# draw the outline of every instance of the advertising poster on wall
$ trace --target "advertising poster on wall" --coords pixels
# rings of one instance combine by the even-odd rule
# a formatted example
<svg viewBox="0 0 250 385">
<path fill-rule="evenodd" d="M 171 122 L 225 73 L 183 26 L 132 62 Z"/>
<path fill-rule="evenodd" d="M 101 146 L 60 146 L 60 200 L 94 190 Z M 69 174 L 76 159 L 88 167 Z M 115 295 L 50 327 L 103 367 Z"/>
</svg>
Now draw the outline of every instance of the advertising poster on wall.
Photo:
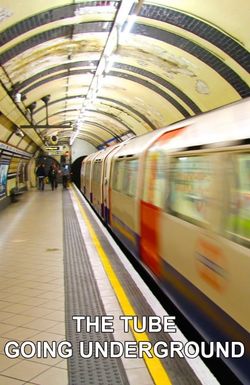
<svg viewBox="0 0 250 385">
<path fill-rule="evenodd" d="M 0 164 L 0 199 L 4 197 L 6 194 L 7 178 L 8 168 L 9 164 L 7 162 L 1 161 Z"/>
<path fill-rule="evenodd" d="M 18 168 L 17 174 L 18 178 L 18 183 L 21 184 L 25 183 L 26 179 L 26 164 L 22 162 L 20 162 Z"/>
</svg>

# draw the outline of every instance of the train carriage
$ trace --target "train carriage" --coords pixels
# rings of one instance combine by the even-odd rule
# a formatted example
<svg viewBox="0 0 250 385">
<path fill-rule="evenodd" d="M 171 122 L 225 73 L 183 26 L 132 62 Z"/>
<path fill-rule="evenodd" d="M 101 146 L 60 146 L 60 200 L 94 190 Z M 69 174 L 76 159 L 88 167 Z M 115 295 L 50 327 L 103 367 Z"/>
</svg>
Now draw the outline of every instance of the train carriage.
<svg viewBox="0 0 250 385">
<path fill-rule="evenodd" d="M 108 180 L 106 191 L 107 208 L 110 220 L 108 224 L 123 243 L 150 273 L 161 287 L 207 341 L 243 341 L 246 351 L 242 359 L 226 359 L 226 363 L 244 383 L 249 383 L 250 345 L 250 314 L 247 310 L 249 306 L 250 288 L 249 282 L 250 262 L 250 143 L 250 99 L 246 100 L 190 119 L 136 138 L 122 145 L 105 157 L 106 166 L 102 183 Z"/>
<path fill-rule="evenodd" d="M 118 146 L 115 145 L 100 152 L 98 154 L 92 161 L 92 165 L 93 169 L 91 181 L 92 181 L 91 186 L 91 190 L 92 202 L 93 206 L 98 214 L 104 219 L 105 213 L 104 205 L 107 200 L 108 191 L 106 191 L 107 177 L 108 174 L 105 171 L 107 167 L 106 162 L 109 154 L 114 153 Z"/>
<path fill-rule="evenodd" d="M 237 361 L 232 359 L 230 365 L 234 371 L 246 376 L 249 359 L 249 345 L 250 313 L 245 311 L 249 307 L 250 235 L 250 151 L 249 141 L 250 131 L 248 113 L 240 104 L 228 109 L 228 114 L 221 110 L 207 115 L 194 121 L 191 125 L 177 131 L 170 140 L 167 134 L 159 138 L 147 151 L 145 162 L 143 193 L 141 204 L 141 259 L 158 278 L 158 283 L 207 341 L 243 341 L 247 351 L 245 358 Z"/>
<path fill-rule="evenodd" d="M 92 202 L 92 196 L 91 191 L 92 185 L 91 187 L 92 182 L 92 178 L 93 160 L 94 160 L 97 155 L 98 157 L 99 152 L 95 152 L 87 156 L 83 161 L 81 169 L 81 190 L 87 199 L 91 202 Z"/>
<path fill-rule="evenodd" d="M 135 257 L 139 257 L 139 201 L 143 161 L 143 155 L 147 147 L 163 133 L 166 129 L 151 132 L 150 139 L 147 134 L 131 140 L 123 146 L 112 156 L 112 163 L 110 179 L 109 197 L 110 207 L 110 224 L 109 224 L 113 231 L 126 246 Z"/>
</svg>

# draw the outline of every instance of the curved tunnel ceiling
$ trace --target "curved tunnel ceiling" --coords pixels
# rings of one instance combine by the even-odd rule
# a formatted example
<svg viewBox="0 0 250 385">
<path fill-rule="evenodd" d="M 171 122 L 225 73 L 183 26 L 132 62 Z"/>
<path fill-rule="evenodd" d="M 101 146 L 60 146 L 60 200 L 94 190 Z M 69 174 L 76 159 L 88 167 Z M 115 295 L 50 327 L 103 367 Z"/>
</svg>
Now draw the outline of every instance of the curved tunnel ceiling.
<svg viewBox="0 0 250 385">
<path fill-rule="evenodd" d="M 117 142 L 127 135 L 140 135 L 144 133 L 249 96 L 249 81 L 248 12 L 248 1 L 244 0 L 223 2 L 214 0 L 205 3 L 199 0 L 170 0 L 132 1 L 128 16 L 122 25 L 118 23 L 119 11 L 126 1 L 64 1 L 0 0 L 0 51 L 1 77 L 0 110 L 18 126 L 33 125 L 23 130 L 32 138 L 38 135 L 44 142 L 49 135 L 58 134 L 62 141 L 69 141 L 75 134 L 77 121 L 77 136 L 97 147 L 116 137 Z M 95 96 L 86 107 L 80 121 L 79 115 L 99 70 L 103 56 L 107 65 L 112 57 L 109 71 L 102 72 L 101 83 L 95 90 Z M 110 58 L 104 56 L 116 22 L 118 26 Z M 126 24 L 131 20 L 135 14 L 135 22 L 129 33 L 125 34 Z M 47 123 L 46 106 L 41 99 L 49 94 Z M 6 108 L 7 95 L 13 104 L 11 109 Z M 27 108 L 35 102 L 32 117 Z M 16 94 L 21 94 L 21 102 L 17 102 Z"/>
</svg>

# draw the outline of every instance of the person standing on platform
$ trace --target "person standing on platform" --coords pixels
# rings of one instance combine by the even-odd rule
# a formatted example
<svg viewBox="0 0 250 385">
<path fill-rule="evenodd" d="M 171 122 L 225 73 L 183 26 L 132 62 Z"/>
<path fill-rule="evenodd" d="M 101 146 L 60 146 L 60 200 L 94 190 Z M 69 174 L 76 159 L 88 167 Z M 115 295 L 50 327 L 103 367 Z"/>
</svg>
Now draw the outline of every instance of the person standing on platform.
<svg viewBox="0 0 250 385">
<path fill-rule="evenodd" d="M 58 177 L 60 173 L 60 169 L 58 164 L 55 164 L 56 173 L 55 188 L 56 190 L 58 186 Z"/>
<path fill-rule="evenodd" d="M 36 171 L 36 175 L 38 179 L 38 189 L 42 191 L 44 191 L 44 183 L 46 175 L 45 168 L 45 164 L 43 163 L 39 165 Z"/>
<path fill-rule="evenodd" d="M 52 190 L 52 191 L 57 188 L 57 168 L 55 164 L 52 164 L 50 167 L 48 175 Z"/>
<path fill-rule="evenodd" d="M 65 190 L 68 186 L 68 184 L 70 173 L 70 169 L 68 164 L 64 164 L 62 167 L 61 174 L 62 172 L 62 177 L 63 187 Z"/>
</svg>

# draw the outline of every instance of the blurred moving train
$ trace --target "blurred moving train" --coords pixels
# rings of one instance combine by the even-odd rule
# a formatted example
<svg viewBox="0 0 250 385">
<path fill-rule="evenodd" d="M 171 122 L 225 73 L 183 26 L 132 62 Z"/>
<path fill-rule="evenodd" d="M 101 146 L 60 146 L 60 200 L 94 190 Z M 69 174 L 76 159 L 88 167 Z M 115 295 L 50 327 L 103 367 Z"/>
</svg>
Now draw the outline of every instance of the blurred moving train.
<svg viewBox="0 0 250 385">
<path fill-rule="evenodd" d="M 207 341 L 243 341 L 245 348 L 245 354 L 243 358 L 225 360 L 244 384 L 250 384 L 249 370 L 250 364 L 250 340 L 249 336 L 250 322 L 250 284 L 250 139 L 250 100 L 246 99 L 238 103 L 189 119 L 141 136 L 92 154 L 84 159 L 81 170 L 81 190 L 95 210 L 121 241 L 151 274 L 161 287 Z"/>
</svg>

